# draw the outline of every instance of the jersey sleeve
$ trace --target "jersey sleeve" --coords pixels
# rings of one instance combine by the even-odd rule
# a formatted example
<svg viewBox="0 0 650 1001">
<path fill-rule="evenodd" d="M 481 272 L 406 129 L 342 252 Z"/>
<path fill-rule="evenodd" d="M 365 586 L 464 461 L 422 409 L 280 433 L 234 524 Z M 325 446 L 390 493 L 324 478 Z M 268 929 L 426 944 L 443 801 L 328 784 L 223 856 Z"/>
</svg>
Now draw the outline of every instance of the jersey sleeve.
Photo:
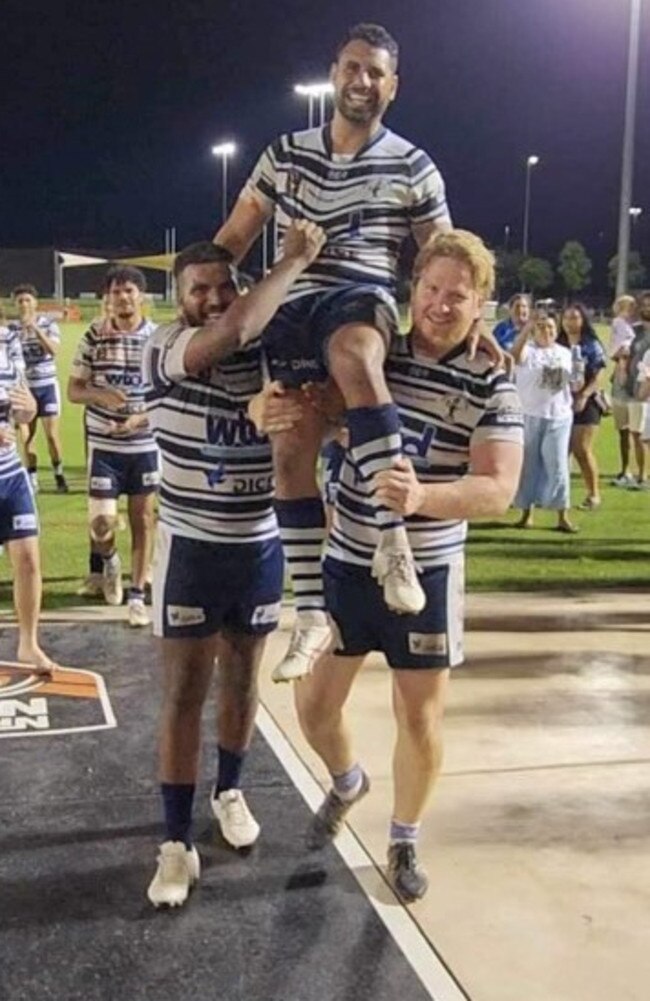
<svg viewBox="0 0 650 1001">
<path fill-rule="evenodd" d="M 523 413 L 519 397 L 515 387 L 504 372 L 495 372 L 490 381 L 490 389 L 483 414 L 479 420 L 472 436 L 473 442 L 490 441 L 511 441 L 518 444 L 523 444 Z"/>
<path fill-rule="evenodd" d="M 96 349 L 96 336 L 91 328 L 84 333 L 79 343 L 72 362 L 71 369 L 71 373 L 72 377 L 85 380 L 88 380 L 92 375 Z"/>
<path fill-rule="evenodd" d="M 279 139 L 267 147 L 261 155 L 242 191 L 253 197 L 263 205 L 263 207 L 273 209 L 278 199 L 277 190 L 277 169 L 278 159 L 281 153 L 281 140 Z"/>
<path fill-rule="evenodd" d="M 181 381 L 188 376 L 184 359 L 187 346 L 198 328 L 188 327 L 179 320 L 172 323 L 159 325 L 144 345 L 142 371 L 148 402 L 165 394 L 172 385 Z"/>
<path fill-rule="evenodd" d="M 410 218 L 412 225 L 416 225 L 429 222 L 451 225 L 451 219 L 446 197 L 445 185 L 442 175 L 426 153 L 420 150 L 416 150 L 411 161 L 411 197 L 409 209 Z"/>
<path fill-rule="evenodd" d="M 16 371 L 24 375 L 26 367 L 22 348 L 22 344 L 20 336 L 17 330 L 9 328 L 11 331 L 7 346 L 7 355 L 8 359 L 15 367 Z"/>
<path fill-rule="evenodd" d="M 61 338 L 61 334 L 59 326 L 56 322 L 49 322 L 44 332 L 47 337 L 55 343 L 60 345 Z"/>
</svg>

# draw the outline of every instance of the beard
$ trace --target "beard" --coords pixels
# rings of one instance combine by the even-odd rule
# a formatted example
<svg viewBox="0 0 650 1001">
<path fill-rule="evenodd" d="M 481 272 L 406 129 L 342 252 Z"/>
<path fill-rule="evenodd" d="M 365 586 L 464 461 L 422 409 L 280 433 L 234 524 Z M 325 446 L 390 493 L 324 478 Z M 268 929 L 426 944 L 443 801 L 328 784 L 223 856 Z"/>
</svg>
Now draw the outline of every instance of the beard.
<svg viewBox="0 0 650 1001">
<path fill-rule="evenodd" d="M 377 96 L 373 94 L 369 95 L 368 100 L 362 104 L 358 104 L 352 99 L 347 91 L 344 90 L 336 96 L 335 104 L 338 111 L 344 119 L 354 124 L 368 124 L 373 120 L 381 116 L 385 110 Z"/>
</svg>

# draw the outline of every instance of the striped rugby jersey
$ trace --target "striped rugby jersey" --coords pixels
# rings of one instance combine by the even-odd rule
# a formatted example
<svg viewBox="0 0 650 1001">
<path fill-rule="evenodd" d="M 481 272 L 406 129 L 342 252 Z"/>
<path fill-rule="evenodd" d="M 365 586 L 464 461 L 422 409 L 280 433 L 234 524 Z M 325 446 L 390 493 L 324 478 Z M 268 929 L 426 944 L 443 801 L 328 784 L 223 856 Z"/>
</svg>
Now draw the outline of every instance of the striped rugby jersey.
<svg viewBox="0 0 650 1001">
<path fill-rule="evenodd" d="M 16 387 L 24 380 L 24 372 L 25 368 L 19 335 L 15 328 L 0 325 L 0 428 L 14 427 L 11 417 L 11 406 L 8 398 L 7 391 Z M 0 446 L 0 479 L 4 479 L 14 474 L 22 468 L 16 444 Z"/>
<path fill-rule="evenodd" d="M 268 438 L 259 435 L 247 415 L 248 402 L 262 388 L 261 349 L 259 341 L 229 356 L 200 377 L 187 374 L 184 367 L 184 352 L 195 330 L 177 322 L 159 327 L 145 348 L 143 370 L 148 384 L 147 391 L 149 420 L 162 456 L 162 476 L 159 496 L 160 519 L 178 535 L 218 543 L 257 543 L 276 537 L 278 531 L 273 506 L 273 482 L 271 450 Z"/>
<path fill-rule="evenodd" d="M 387 383 L 400 414 L 404 454 L 412 461 L 418 478 L 423 484 L 456 481 L 469 472 L 470 444 L 485 440 L 523 442 L 523 418 L 520 404 L 514 385 L 503 372 L 495 370 L 484 354 L 469 362 L 463 343 L 439 361 L 414 353 L 411 337 L 398 338 L 386 364 Z M 379 537 L 373 506 L 368 501 L 367 489 L 360 481 L 347 451 L 336 498 L 333 524 L 327 549 L 327 555 L 347 563 L 370 567 Z M 463 553 L 467 522 L 411 516 L 405 520 L 411 546 L 418 566 L 422 569 L 446 562 Z"/>
<path fill-rule="evenodd" d="M 29 328 L 25 328 L 21 321 L 13 321 L 10 325 L 11 329 L 16 331 L 20 338 L 25 366 L 26 381 L 30 389 L 50 385 L 56 381 L 56 362 L 54 356 L 45 349 L 35 333 Z M 51 340 L 58 345 L 61 339 L 60 330 L 56 323 L 43 314 L 36 318 L 35 325 Z"/>
<path fill-rule="evenodd" d="M 72 366 L 71 373 L 73 377 L 86 380 L 91 387 L 105 388 L 110 387 L 121 390 L 127 395 L 127 403 L 117 412 L 100 406 L 88 405 L 85 409 L 85 429 L 89 444 L 107 451 L 123 453 L 133 453 L 153 448 L 154 442 L 151 431 L 145 428 L 125 437 L 113 437 L 109 431 L 111 423 L 123 421 L 131 414 L 143 412 L 146 406 L 142 364 L 143 348 L 157 326 L 146 319 L 135 332 L 123 332 L 101 321 L 93 323 L 81 338 Z"/>
<path fill-rule="evenodd" d="M 267 207 L 273 207 L 280 239 L 293 218 L 305 218 L 318 224 L 326 231 L 327 241 L 317 260 L 305 271 L 292 287 L 289 299 L 335 286 L 368 283 L 394 291 L 399 249 L 415 224 L 432 221 L 450 222 L 443 179 L 427 154 L 383 126 L 355 156 L 338 156 L 332 152 L 330 126 L 320 128 L 282 135 L 263 152 L 245 188 Z"/>
</svg>

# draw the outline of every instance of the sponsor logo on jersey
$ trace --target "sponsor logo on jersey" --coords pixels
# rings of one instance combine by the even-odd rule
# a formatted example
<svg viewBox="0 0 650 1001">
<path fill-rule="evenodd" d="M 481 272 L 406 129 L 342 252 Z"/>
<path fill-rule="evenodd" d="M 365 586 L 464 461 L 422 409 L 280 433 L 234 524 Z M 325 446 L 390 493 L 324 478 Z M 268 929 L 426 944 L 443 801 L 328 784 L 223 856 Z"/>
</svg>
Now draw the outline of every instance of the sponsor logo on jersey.
<svg viewBox="0 0 650 1001">
<path fill-rule="evenodd" d="M 98 673 L 86 669 L 56 668 L 51 677 L 43 677 L 31 672 L 28 666 L 9 662 L 0 662 L 0 738 L 50 735 L 112 728 L 117 726 L 103 678 Z"/>
<path fill-rule="evenodd" d="M 436 429 L 432 426 L 428 426 L 419 434 L 402 432 L 402 450 L 403 454 L 414 460 L 427 458 L 429 449 L 436 438 Z"/>
<path fill-rule="evenodd" d="M 249 446 L 263 443 L 267 440 L 258 434 L 254 424 L 241 409 L 235 417 L 213 414 L 208 415 L 207 422 L 207 442 L 213 446 Z"/>
</svg>

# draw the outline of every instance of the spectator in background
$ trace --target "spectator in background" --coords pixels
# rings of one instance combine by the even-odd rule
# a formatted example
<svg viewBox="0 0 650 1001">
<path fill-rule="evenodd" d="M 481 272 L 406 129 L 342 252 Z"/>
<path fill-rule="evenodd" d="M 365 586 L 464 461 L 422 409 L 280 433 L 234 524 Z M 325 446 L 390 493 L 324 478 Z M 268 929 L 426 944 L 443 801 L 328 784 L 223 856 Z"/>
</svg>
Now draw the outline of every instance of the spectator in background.
<svg viewBox="0 0 650 1001">
<path fill-rule="evenodd" d="M 619 449 L 621 461 L 620 472 L 612 482 L 613 486 L 628 487 L 644 479 L 645 469 L 645 451 L 641 436 L 644 405 L 628 393 L 628 382 L 630 351 L 635 334 L 632 324 L 636 308 L 636 299 L 629 295 L 622 295 L 615 300 L 613 307 L 614 317 L 611 328 L 610 356 L 614 362 L 614 370 L 612 374 L 612 412 L 619 439 Z M 630 447 L 632 443 L 637 467 L 637 479 L 630 473 Z"/>
<path fill-rule="evenodd" d="M 573 420 L 571 383 L 572 377 L 572 359 L 570 349 L 557 343 L 557 327 L 554 317 L 541 314 L 519 332 L 512 348 L 515 365 L 515 381 L 524 414 L 524 460 L 517 494 L 513 504 L 523 512 L 515 527 L 533 528 L 533 506 L 556 510 L 558 515 L 557 531 L 574 534 L 578 529 L 569 520 L 570 496 L 569 449 Z"/>
<path fill-rule="evenodd" d="M 518 334 L 524 329 L 530 318 L 530 301 L 528 295 L 521 293 L 517 293 L 508 301 L 509 314 L 508 318 L 501 321 L 493 328 L 493 336 L 504 351 L 511 352 Z"/>
<path fill-rule="evenodd" d="M 648 483 L 646 478 L 647 462 L 647 428 L 645 428 L 648 404 L 643 402 L 648 397 L 643 395 L 645 380 L 644 375 L 650 349 L 650 291 L 645 291 L 638 296 L 637 305 L 638 321 L 633 325 L 634 339 L 630 346 L 626 390 L 630 398 L 642 406 L 639 425 L 640 435 L 639 470 L 637 479 L 629 485 L 629 489 L 642 490 L 648 489 Z"/>
<path fill-rule="evenodd" d="M 61 397 L 56 367 L 56 356 L 60 343 L 60 331 L 58 325 L 46 315 L 38 313 L 38 292 L 32 284 L 22 284 L 13 289 L 12 295 L 18 314 L 18 320 L 10 324 L 11 330 L 17 332 L 20 338 L 25 367 L 26 383 L 36 403 L 36 412 L 30 423 L 21 427 L 28 475 L 34 492 L 38 491 L 38 459 L 34 443 L 39 419 L 41 421 L 55 478 L 57 493 L 68 493 L 68 485 L 64 475 L 60 434 Z"/>
<path fill-rule="evenodd" d="M 599 374 L 606 365 L 606 355 L 583 305 L 579 303 L 572 303 L 565 307 L 561 315 L 560 330 L 557 343 L 571 350 L 576 379 L 575 385 L 582 387 L 573 389 L 573 425 L 570 442 L 570 452 L 577 460 L 588 494 L 578 509 L 589 511 L 597 509 L 601 503 L 598 466 L 594 451 L 594 443 L 603 412 L 603 404 L 598 389 Z"/>
</svg>

